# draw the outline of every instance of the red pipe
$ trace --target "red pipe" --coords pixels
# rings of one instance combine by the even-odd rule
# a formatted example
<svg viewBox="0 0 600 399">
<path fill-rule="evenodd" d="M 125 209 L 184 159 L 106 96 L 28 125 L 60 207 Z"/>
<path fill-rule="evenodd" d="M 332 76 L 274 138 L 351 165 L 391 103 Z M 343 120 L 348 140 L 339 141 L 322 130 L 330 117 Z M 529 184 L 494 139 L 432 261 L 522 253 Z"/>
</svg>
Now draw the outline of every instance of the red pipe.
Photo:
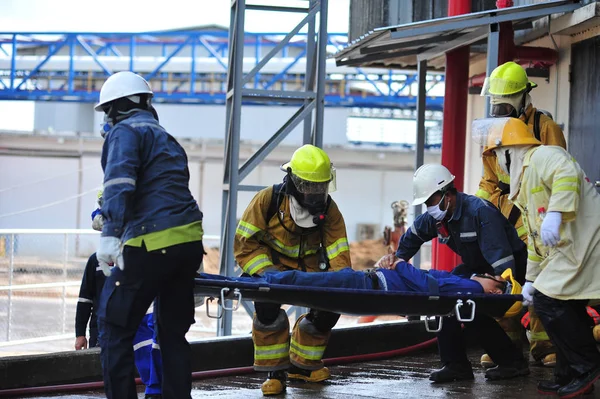
<svg viewBox="0 0 600 399">
<path fill-rule="evenodd" d="M 443 130 L 441 158 L 441 163 L 449 169 L 452 174 L 456 176 L 454 183 L 456 188 L 461 192 L 463 188 L 466 130 L 469 69 L 469 45 L 446 53 L 445 95 L 444 99 Z M 460 257 L 445 245 L 439 245 L 436 239 L 432 244 L 432 267 L 436 269 L 450 271 L 460 262 Z M 449 0 L 448 11 L 448 16 L 466 14 L 471 12 L 471 0 Z"/>
<path fill-rule="evenodd" d="M 389 351 L 324 359 L 324 363 L 327 365 L 344 364 L 356 362 L 361 362 L 384 359 L 409 354 L 418 350 L 432 346 L 438 339 L 435 338 L 407 347 Z M 0 390 L 0 397 L 9 397 L 19 395 L 28 395 L 46 393 L 63 393 L 88 390 L 103 389 L 103 382 L 90 382 L 86 383 L 70 384 Z M 214 370 L 201 371 L 192 373 L 192 380 L 233 376 L 252 373 L 254 370 L 252 366 Z M 141 380 L 137 377 L 136 384 L 141 386 Z"/>
</svg>

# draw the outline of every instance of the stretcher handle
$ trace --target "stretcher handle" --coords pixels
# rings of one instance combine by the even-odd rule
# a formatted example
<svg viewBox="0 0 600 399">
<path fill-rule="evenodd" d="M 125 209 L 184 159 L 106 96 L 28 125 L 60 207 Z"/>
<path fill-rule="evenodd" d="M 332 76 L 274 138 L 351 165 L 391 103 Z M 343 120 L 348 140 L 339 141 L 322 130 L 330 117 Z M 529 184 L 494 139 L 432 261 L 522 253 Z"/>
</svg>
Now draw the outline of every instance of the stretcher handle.
<svg viewBox="0 0 600 399">
<path fill-rule="evenodd" d="M 221 291 L 221 299 L 220 304 L 223 310 L 228 311 L 236 311 L 239 307 L 240 304 L 242 300 L 242 294 L 238 288 L 235 288 L 233 292 L 233 300 L 238 300 L 235 304 L 230 307 L 226 307 L 225 302 L 225 295 L 229 294 L 230 289 L 228 287 L 224 287 Z"/>
<path fill-rule="evenodd" d="M 455 311 L 456 317 L 459 322 L 471 322 L 475 319 L 476 304 L 473 300 L 469 299 L 466 302 L 466 304 L 471 306 L 471 314 L 469 318 L 462 318 L 462 317 L 460 313 L 460 309 L 463 305 L 463 301 L 460 299 L 458 299 L 455 307 Z"/>
<path fill-rule="evenodd" d="M 217 311 L 217 315 L 211 315 L 210 312 L 209 308 L 209 304 L 214 301 L 215 297 L 209 297 L 205 302 L 206 307 L 206 311 L 207 317 L 211 318 L 212 319 L 221 319 L 223 315 L 223 313 L 221 309 L 220 301 L 219 300 Z"/>
<path fill-rule="evenodd" d="M 427 332 L 431 332 L 436 333 L 441 331 L 443 323 L 443 317 L 437 317 L 438 322 L 437 327 L 436 329 L 431 329 L 429 325 L 429 319 L 426 315 L 424 320 L 425 326 L 425 328 Z M 433 316 L 433 320 L 435 321 L 436 320 L 436 316 Z"/>
</svg>

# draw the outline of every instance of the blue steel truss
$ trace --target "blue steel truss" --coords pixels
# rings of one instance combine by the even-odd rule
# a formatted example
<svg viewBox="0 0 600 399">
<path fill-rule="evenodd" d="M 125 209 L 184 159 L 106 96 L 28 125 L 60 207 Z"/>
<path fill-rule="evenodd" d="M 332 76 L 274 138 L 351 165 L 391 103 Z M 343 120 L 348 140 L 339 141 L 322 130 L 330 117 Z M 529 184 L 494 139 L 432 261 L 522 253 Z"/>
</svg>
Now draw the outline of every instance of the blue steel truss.
<svg viewBox="0 0 600 399">
<path fill-rule="evenodd" d="M 71 102 L 96 102 L 102 82 L 112 73 L 122 70 L 130 70 L 141 74 L 151 83 L 157 103 L 203 104 L 225 104 L 228 54 L 228 31 L 181 30 L 177 31 L 138 33 L 105 33 L 83 32 L 61 33 L 28 33 L 0 32 L 0 100 L 64 101 Z M 337 67 L 333 62 L 327 66 L 325 106 L 416 109 L 416 96 L 411 93 L 417 71 L 367 70 L 351 67 Z M 245 86 L 250 89 L 298 90 L 304 87 L 306 56 L 306 34 L 298 33 L 293 40 L 282 46 L 274 65 L 269 68 L 265 67 Z M 249 70 L 257 65 L 265 54 L 277 46 L 286 33 L 245 33 L 244 67 Z M 346 34 L 328 34 L 328 47 L 331 53 L 347 44 Z M 430 96 L 427 100 L 427 109 L 442 110 L 443 98 Z M 428 81 L 428 91 L 444 81 L 443 75 L 432 75 Z M 261 105 L 277 104 L 273 103 L 256 102 Z M 244 104 L 253 104 L 250 98 Z"/>
</svg>

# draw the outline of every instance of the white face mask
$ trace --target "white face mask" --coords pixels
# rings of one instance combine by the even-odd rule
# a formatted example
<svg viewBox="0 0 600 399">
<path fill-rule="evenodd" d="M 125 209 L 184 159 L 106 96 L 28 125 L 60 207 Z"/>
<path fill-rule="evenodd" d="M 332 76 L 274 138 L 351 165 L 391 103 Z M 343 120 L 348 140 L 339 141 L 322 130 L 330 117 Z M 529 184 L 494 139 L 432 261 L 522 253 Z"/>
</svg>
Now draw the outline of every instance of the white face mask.
<svg viewBox="0 0 600 399">
<path fill-rule="evenodd" d="M 498 148 L 493 150 L 496 155 L 497 160 L 500 167 L 505 174 L 509 175 L 510 173 L 510 164 L 512 160 L 512 155 L 510 151 L 506 148 Z"/>
<path fill-rule="evenodd" d="M 441 210 L 440 205 L 444 200 L 445 198 L 445 194 L 437 205 L 429 206 L 427 208 L 427 213 L 429 213 L 435 220 L 439 221 L 443 220 L 447 213 L 447 209 L 445 210 Z"/>
</svg>

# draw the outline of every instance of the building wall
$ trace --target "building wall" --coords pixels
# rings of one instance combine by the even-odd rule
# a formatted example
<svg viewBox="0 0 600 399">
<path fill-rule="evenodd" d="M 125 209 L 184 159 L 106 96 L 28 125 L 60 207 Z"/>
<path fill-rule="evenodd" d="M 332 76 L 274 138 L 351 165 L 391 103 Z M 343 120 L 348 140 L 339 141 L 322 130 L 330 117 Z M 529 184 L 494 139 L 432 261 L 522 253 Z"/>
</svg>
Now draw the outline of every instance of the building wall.
<svg viewBox="0 0 600 399">
<path fill-rule="evenodd" d="M 173 136 L 182 138 L 223 139 L 225 132 L 225 107 L 221 105 L 197 105 L 155 104 L 161 123 Z M 93 111 L 93 104 L 56 102 L 36 102 L 34 116 L 34 130 L 41 133 L 62 132 L 60 133 L 77 132 L 98 135 L 103 124 L 103 114 Z M 271 106 L 243 106 L 242 110 L 241 135 L 241 140 L 252 142 L 264 142 L 274 133 L 297 111 L 297 107 Z M 327 145 L 342 145 L 347 144 L 346 131 L 346 121 L 350 112 L 350 108 L 325 108 L 324 124 L 324 140 Z M 303 133 L 303 124 L 299 124 L 283 142 L 289 145 L 298 145 L 302 143 Z"/>
<path fill-rule="evenodd" d="M 91 224 L 90 214 L 96 208 L 96 194 L 102 182 L 102 173 L 99 156 L 102 144 L 101 140 L 87 139 L 84 154 L 81 158 L 0 155 L 0 217 L 0 229 L 31 228 L 61 229 L 78 228 L 89 228 Z M 337 191 L 331 194 L 345 217 L 348 235 L 351 241 L 358 240 L 358 224 L 373 224 L 378 237 L 385 225 L 393 226 L 391 203 L 396 200 L 411 200 L 414 152 L 385 149 L 357 149 L 350 146 L 327 146 L 327 150 L 337 170 Z M 223 168 L 223 145 L 212 145 L 205 149 L 192 149 L 192 144 L 183 142 L 190 158 L 190 189 L 204 214 L 205 234 L 220 235 Z M 244 184 L 266 186 L 281 182 L 284 174 L 278 168 L 293 152 L 296 146 L 279 146 L 276 155 L 269 158 L 259 166 L 244 180 Z M 61 236 L 21 236 L 18 247 L 20 254 L 61 253 L 64 245 Z M 70 242 L 71 250 L 88 256 L 95 248 L 97 236 L 80 237 L 77 249 Z M 237 217 L 240 217 L 254 195 L 252 192 L 239 192 Z M 241 163 L 256 149 L 250 145 L 242 145 Z M 40 138 L 30 137 L 28 147 L 32 149 L 52 146 L 33 143 Z M 427 152 L 425 162 L 439 162 L 439 154 Z M 0 146 L 11 147 L 9 140 L 0 136 Z M 52 144 L 54 149 L 67 144 Z"/>
</svg>

